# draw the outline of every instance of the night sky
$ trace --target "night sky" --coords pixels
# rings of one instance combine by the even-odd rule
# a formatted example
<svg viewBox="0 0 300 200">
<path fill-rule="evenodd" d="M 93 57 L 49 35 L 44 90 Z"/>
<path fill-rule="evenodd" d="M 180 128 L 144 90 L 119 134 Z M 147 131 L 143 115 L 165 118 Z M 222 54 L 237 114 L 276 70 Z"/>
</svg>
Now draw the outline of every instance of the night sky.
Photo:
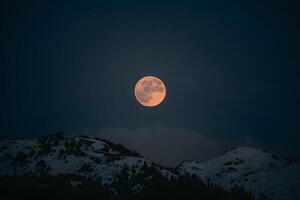
<svg viewBox="0 0 300 200">
<path fill-rule="evenodd" d="M 164 163 L 173 164 L 183 158 L 206 159 L 209 154 L 203 156 L 200 152 L 216 152 L 225 148 L 247 144 L 264 148 L 282 154 L 296 157 L 300 157 L 299 94 L 299 21 L 297 17 L 297 5 L 289 1 L 151 1 L 112 1 L 108 4 L 99 1 L 1 1 L 0 6 L 0 96 L 0 138 L 31 138 L 62 131 L 77 133 L 109 136 L 114 134 L 115 140 L 137 149 L 148 156 L 164 162 L 167 156 L 158 157 L 166 151 L 159 142 L 173 142 L 169 147 L 175 155 Z M 165 101 L 159 106 L 152 108 L 143 107 L 135 99 L 133 89 L 137 80 L 146 75 L 152 75 L 160 78 L 166 84 L 167 94 Z M 208 142 L 189 144 L 195 135 L 201 139 L 207 140 L 213 143 L 209 148 L 204 147 Z M 149 150 L 142 150 L 145 143 L 149 146 Z M 189 156 L 193 152 L 200 156 Z M 175 159 L 178 152 L 183 154 Z M 146 134 L 148 139 L 141 139 Z"/>
</svg>

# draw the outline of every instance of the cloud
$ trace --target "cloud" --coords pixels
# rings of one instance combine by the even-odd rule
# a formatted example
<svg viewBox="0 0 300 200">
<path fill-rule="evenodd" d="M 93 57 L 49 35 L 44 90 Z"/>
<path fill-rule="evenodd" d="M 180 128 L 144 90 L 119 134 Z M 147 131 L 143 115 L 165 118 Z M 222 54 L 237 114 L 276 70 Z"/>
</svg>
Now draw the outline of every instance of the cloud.
<svg viewBox="0 0 300 200">
<path fill-rule="evenodd" d="M 152 128 L 140 128 L 136 129 L 120 128 L 109 128 L 93 134 L 95 136 L 107 139 L 123 145 L 132 150 L 136 150 L 141 154 L 146 157 L 161 164 L 169 166 L 175 166 L 184 160 L 194 160 L 203 161 L 220 154 L 229 148 L 246 145 L 254 146 L 254 142 L 247 136 L 242 136 L 239 138 L 232 140 L 226 140 L 219 138 L 219 139 L 206 136 L 205 135 L 193 130 L 175 128 L 161 127 L 156 127 Z"/>
</svg>

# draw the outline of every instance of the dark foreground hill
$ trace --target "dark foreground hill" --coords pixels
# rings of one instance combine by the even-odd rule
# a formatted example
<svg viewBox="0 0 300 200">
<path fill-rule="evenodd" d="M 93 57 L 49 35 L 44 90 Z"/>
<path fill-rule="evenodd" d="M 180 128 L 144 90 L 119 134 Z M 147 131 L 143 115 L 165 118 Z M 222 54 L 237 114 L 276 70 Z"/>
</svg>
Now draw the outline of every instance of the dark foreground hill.
<svg viewBox="0 0 300 200">
<path fill-rule="evenodd" d="M 175 180 L 157 179 L 153 179 L 150 184 L 138 193 L 132 194 L 131 191 L 126 188 L 118 188 L 116 194 L 107 188 L 95 181 L 81 177 L 73 176 L 36 176 L 6 177 L 4 176 L 0 177 L 0 199 L 71 199 L 99 199 L 142 200 L 164 199 L 171 200 L 200 199 L 223 200 L 253 200 L 254 196 L 250 193 L 245 191 L 243 188 L 235 187 L 228 191 L 213 185 L 207 186 L 197 179 L 186 177 L 182 177 Z M 264 195 L 260 195 L 260 200 L 267 199 Z M 80 184 L 75 184 L 80 182 Z"/>
</svg>

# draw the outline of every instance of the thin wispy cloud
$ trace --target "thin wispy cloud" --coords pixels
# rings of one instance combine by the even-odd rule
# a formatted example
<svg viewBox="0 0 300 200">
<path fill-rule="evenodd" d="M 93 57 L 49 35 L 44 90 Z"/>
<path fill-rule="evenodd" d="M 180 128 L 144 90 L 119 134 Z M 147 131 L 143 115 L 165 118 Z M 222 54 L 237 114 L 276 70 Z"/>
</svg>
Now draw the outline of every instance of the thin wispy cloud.
<svg viewBox="0 0 300 200">
<path fill-rule="evenodd" d="M 233 140 L 226 140 L 219 138 L 209 137 L 203 134 L 193 130 L 176 128 L 162 127 L 155 127 L 151 128 L 140 128 L 136 129 L 120 128 L 108 128 L 98 132 L 93 133 L 94 136 L 104 138 L 123 145 L 132 150 L 136 150 L 141 154 L 146 157 L 164 165 L 171 166 L 175 166 L 184 160 L 194 160 L 203 161 L 209 159 L 214 156 L 216 156 L 230 148 L 240 146 L 255 146 L 255 142 L 245 135 Z"/>
</svg>

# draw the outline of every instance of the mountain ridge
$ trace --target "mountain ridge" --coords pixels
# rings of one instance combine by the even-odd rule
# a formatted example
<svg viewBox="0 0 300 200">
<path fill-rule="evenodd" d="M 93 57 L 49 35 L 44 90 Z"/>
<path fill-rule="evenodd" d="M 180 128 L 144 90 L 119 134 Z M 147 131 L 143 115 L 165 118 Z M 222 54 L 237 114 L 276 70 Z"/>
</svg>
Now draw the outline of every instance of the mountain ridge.
<svg viewBox="0 0 300 200">
<path fill-rule="evenodd" d="M 67 135 L 63 133 L 58 133 L 31 140 L 26 139 L 20 140 L 8 140 L 0 142 L 0 176 L 48 175 L 52 176 L 63 175 L 76 175 L 89 178 L 99 182 L 105 187 L 115 192 L 121 187 L 126 187 L 135 194 L 141 191 L 154 180 L 160 178 L 168 180 L 177 179 L 183 176 L 195 177 L 208 185 L 212 184 L 219 185 L 229 190 L 237 185 L 244 187 L 247 191 L 251 191 L 257 196 L 262 193 L 273 199 L 297 199 L 300 195 L 300 166 L 299 162 L 286 159 L 256 148 L 246 147 L 240 147 L 231 149 L 218 156 L 204 162 L 192 161 L 182 161 L 177 167 L 173 168 L 163 166 L 143 157 L 135 151 L 132 151 L 120 144 L 116 144 L 107 140 L 83 135 Z"/>
</svg>

